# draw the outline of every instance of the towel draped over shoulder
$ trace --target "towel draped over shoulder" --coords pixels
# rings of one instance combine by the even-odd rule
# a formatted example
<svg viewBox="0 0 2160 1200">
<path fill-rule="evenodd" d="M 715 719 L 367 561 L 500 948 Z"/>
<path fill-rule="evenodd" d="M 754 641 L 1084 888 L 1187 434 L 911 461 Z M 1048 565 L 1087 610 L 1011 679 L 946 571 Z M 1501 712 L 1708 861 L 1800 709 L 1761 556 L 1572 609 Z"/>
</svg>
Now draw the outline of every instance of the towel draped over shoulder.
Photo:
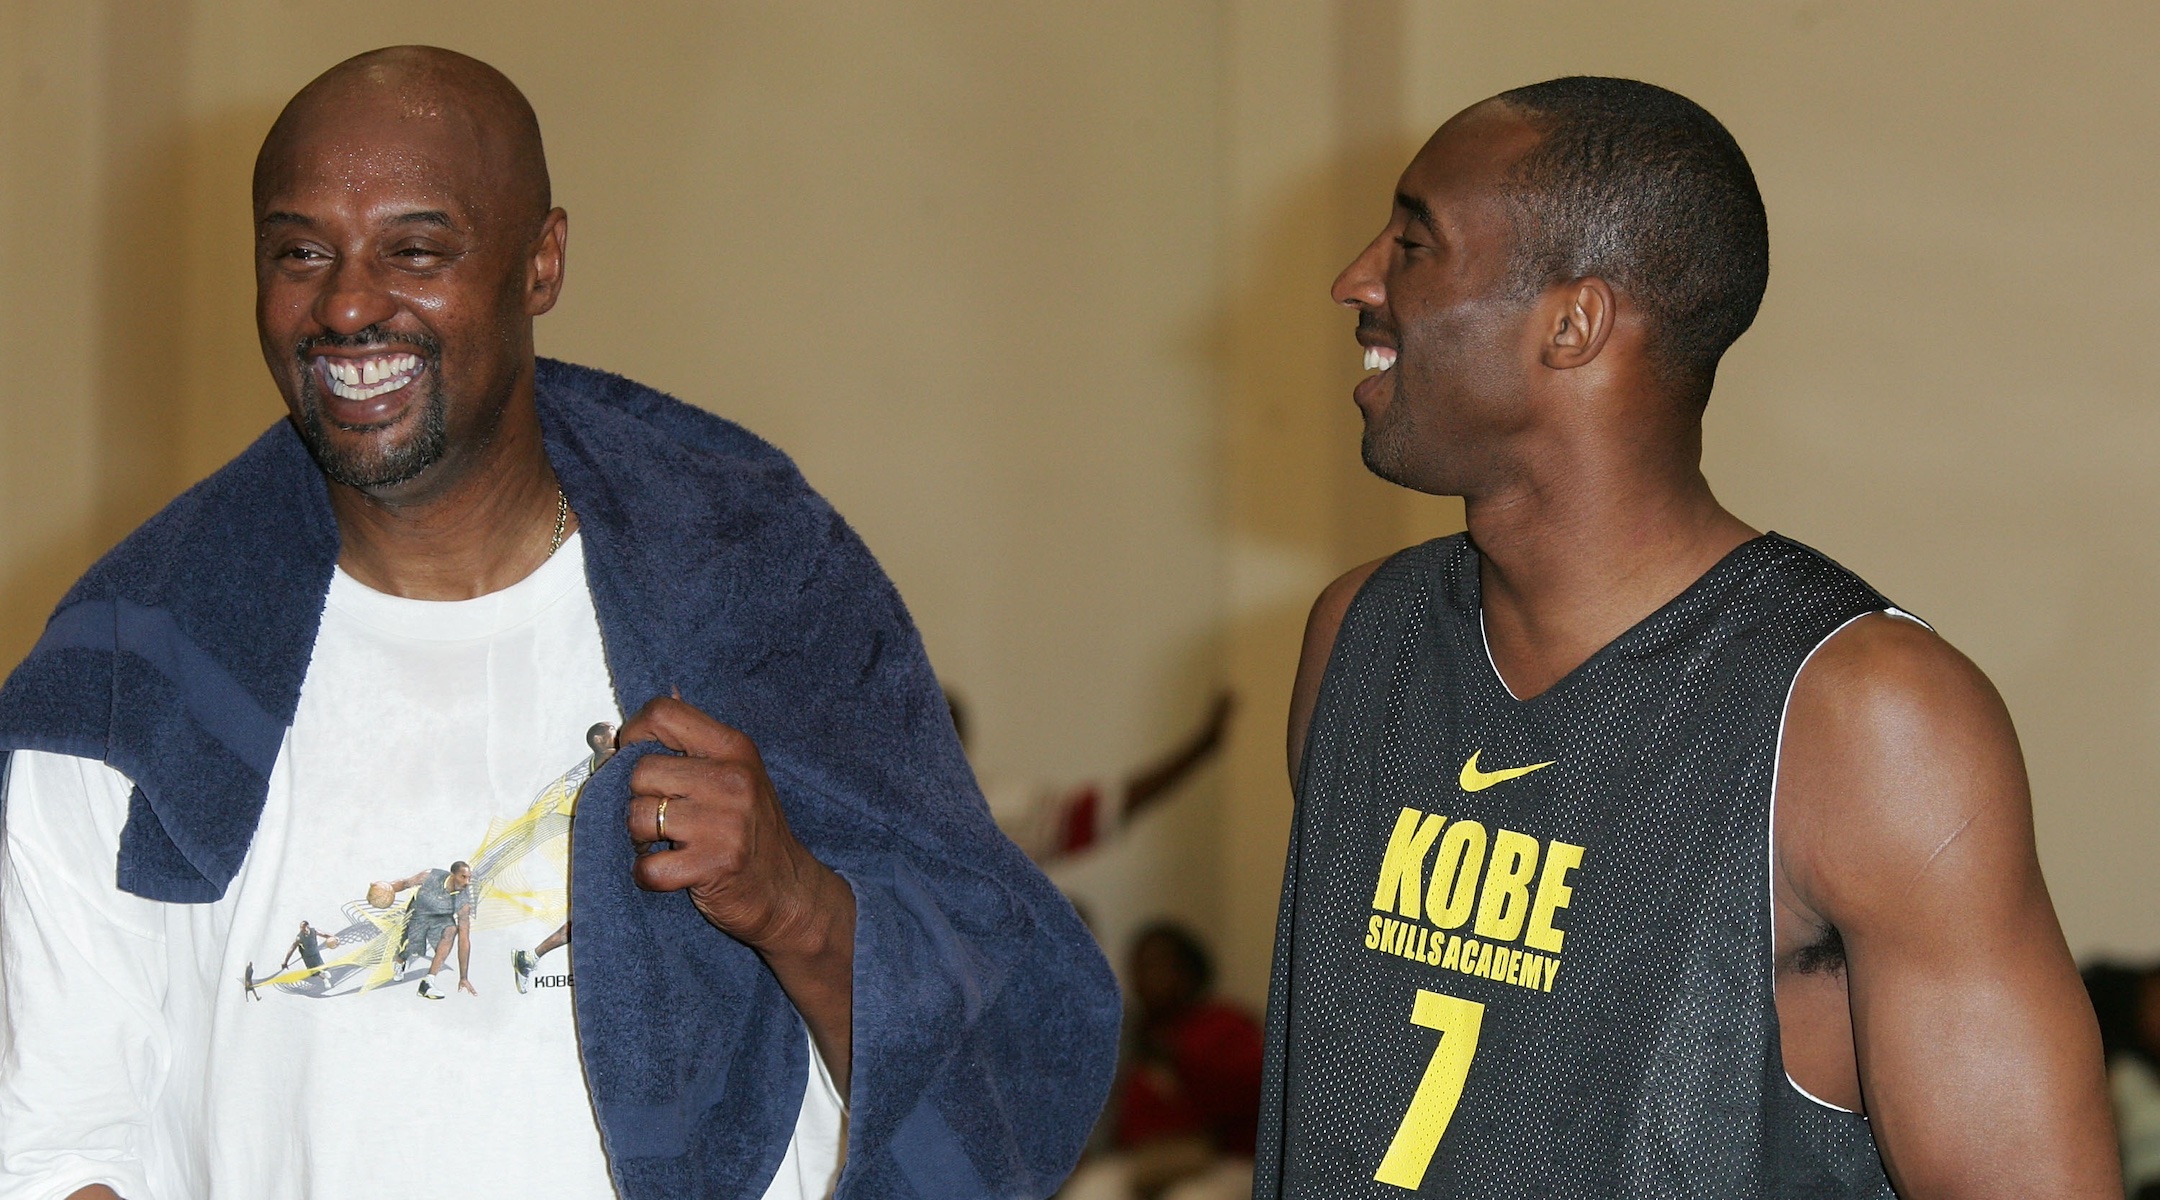
<svg viewBox="0 0 2160 1200">
<path fill-rule="evenodd" d="M 848 1147 L 839 1197 L 1042 1197 L 1069 1172 L 1110 1084 L 1120 1011 L 1114 979 L 1070 905 L 992 824 L 908 613 L 865 545 L 782 453 L 736 425 L 620 377 L 542 358 L 535 389 L 547 453 L 579 522 L 608 668 L 624 713 L 671 691 L 756 740 L 794 834 L 853 887 L 858 906 Z M 289 424 L 280 422 L 231 463 L 175 500 L 92 568 L 68 593 L 30 654 L 0 689 L 0 753 L 32 748 L 105 761 L 136 783 L 119 853 L 117 886 L 155 900 L 196 904 L 220 898 L 246 856 L 310 658 L 340 543 L 322 477 Z M 709 926 L 685 896 L 637 890 L 624 823 L 630 770 L 650 743 L 620 753 L 587 784 L 574 817 L 571 881 L 579 960 L 575 1007 L 583 1061 L 616 1183 L 625 1198 L 757 1197 L 779 1167 L 809 1068 L 801 1019 L 755 952 Z"/>
</svg>

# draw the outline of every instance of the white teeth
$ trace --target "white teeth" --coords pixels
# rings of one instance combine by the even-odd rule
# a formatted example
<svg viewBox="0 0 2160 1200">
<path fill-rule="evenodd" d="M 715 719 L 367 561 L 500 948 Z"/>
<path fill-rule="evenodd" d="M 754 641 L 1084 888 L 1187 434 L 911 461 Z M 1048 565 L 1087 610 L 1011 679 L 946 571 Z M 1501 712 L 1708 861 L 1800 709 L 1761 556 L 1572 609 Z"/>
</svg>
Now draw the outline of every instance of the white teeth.
<svg viewBox="0 0 2160 1200">
<path fill-rule="evenodd" d="M 325 357 L 320 360 L 330 392 L 342 398 L 356 400 L 365 400 L 397 390 L 409 384 L 422 364 L 417 357 L 409 354 L 397 354 L 356 361 Z"/>
<path fill-rule="evenodd" d="M 1383 347 L 1374 346 L 1365 348 L 1364 359 L 1364 369 L 1375 370 L 1385 371 L 1393 366 L 1397 358 L 1397 351 Z"/>
</svg>

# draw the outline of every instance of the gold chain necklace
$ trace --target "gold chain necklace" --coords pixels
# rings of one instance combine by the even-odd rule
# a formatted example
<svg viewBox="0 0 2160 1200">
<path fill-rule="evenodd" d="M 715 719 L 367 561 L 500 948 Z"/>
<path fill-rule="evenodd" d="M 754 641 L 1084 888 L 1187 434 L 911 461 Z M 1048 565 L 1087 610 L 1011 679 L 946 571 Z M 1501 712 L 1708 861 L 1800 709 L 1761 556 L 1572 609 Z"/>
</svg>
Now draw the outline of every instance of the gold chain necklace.
<svg viewBox="0 0 2160 1200">
<path fill-rule="evenodd" d="M 568 511 L 566 495 L 558 485 L 558 509 L 548 553 L 549 557 L 559 550 L 564 540 Z"/>
</svg>

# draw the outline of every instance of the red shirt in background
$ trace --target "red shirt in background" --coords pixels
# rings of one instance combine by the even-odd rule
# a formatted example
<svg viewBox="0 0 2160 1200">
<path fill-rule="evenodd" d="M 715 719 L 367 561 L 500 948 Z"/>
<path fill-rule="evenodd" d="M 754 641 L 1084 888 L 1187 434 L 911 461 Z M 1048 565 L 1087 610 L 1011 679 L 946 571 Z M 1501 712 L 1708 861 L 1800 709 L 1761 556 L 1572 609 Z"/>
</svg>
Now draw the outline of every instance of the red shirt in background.
<svg viewBox="0 0 2160 1200">
<path fill-rule="evenodd" d="M 1148 1031 L 1142 1051 L 1124 1080 L 1116 1137 L 1118 1147 L 1127 1148 L 1166 1137 L 1198 1135 L 1207 1138 L 1219 1153 L 1249 1157 L 1254 1153 L 1263 1057 L 1262 1034 L 1256 1022 L 1239 1009 L 1213 1000 L 1200 1002 L 1164 1027 Z"/>
</svg>

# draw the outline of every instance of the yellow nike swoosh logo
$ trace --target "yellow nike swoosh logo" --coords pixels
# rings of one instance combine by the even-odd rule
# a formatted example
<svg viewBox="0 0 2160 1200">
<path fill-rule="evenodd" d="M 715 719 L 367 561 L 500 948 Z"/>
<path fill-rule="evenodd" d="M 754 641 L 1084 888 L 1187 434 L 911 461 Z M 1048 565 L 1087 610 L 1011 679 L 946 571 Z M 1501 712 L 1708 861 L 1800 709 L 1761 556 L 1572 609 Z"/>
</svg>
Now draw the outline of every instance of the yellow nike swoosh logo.
<svg viewBox="0 0 2160 1200">
<path fill-rule="evenodd" d="M 1459 779 L 1460 787 L 1467 792 L 1477 792 L 1498 784 L 1518 778 L 1554 764 L 1557 760 L 1547 761 L 1519 767 L 1490 771 L 1481 771 L 1478 766 L 1481 751 L 1474 751 L 1462 768 Z"/>
</svg>

